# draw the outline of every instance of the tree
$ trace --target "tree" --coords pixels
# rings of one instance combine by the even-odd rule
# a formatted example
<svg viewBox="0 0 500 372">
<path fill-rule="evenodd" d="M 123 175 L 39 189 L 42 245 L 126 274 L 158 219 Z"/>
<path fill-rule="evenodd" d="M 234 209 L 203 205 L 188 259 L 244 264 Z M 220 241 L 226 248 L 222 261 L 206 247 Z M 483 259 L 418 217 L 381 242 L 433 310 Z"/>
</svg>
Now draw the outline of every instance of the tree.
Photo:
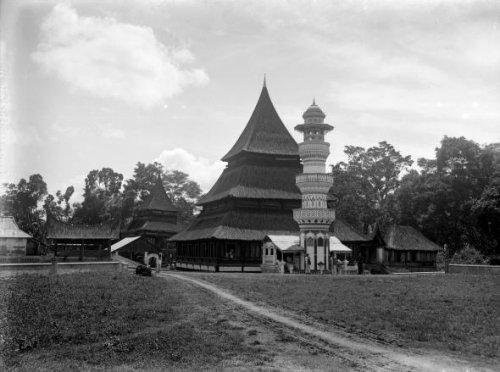
<svg viewBox="0 0 500 372">
<path fill-rule="evenodd" d="M 16 184 L 12 183 L 3 185 L 5 192 L 0 198 L 0 202 L 1 210 L 5 213 L 13 216 L 21 229 L 29 233 L 36 238 L 43 234 L 43 211 L 38 207 L 47 193 L 47 185 L 40 174 L 32 174 L 27 181 L 23 178 Z"/>
<path fill-rule="evenodd" d="M 343 219 L 362 230 L 366 230 L 369 225 L 377 221 L 383 225 L 391 223 L 396 218 L 394 193 L 400 185 L 400 175 L 408 169 L 413 163 L 410 156 L 403 156 L 391 145 L 384 141 L 376 146 L 366 149 L 356 146 L 346 146 L 344 151 L 348 158 L 347 162 L 340 162 L 332 166 L 332 172 L 334 179 L 333 193 L 339 196 L 339 202 L 336 208 Z"/>
<path fill-rule="evenodd" d="M 74 186 L 69 186 L 63 194 L 60 190 L 57 191 L 55 196 L 50 194 L 45 198 L 43 207 L 45 211 L 47 216 L 51 215 L 57 219 L 63 221 L 69 221 L 73 214 L 73 209 L 69 201 L 74 193 Z"/>
<path fill-rule="evenodd" d="M 175 206 L 180 209 L 179 218 L 179 222 L 184 224 L 188 222 L 193 218 L 196 208 L 195 204 L 201 194 L 201 190 L 198 184 L 194 181 L 189 179 L 189 175 L 183 172 L 176 170 L 164 170 L 163 166 L 157 162 L 146 164 L 139 162 L 136 166 L 133 177 L 126 182 L 124 190 L 123 216 L 131 217 L 134 209 L 140 205 L 146 198 L 159 177 L 161 177 L 165 190 Z"/>
<path fill-rule="evenodd" d="M 121 219 L 122 199 L 121 188 L 123 179 L 123 175 L 110 168 L 103 168 L 100 170 L 93 170 L 89 172 L 85 180 L 85 185 L 83 197 L 84 198 L 81 204 L 75 204 L 74 220 L 79 223 L 93 224 L 100 223 L 107 221 L 117 222 Z"/>
<path fill-rule="evenodd" d="M 411 225 L 422 230 L 425 235 L 439 244 L 448 244 L 452 254 L 463 248 L 467 244 L 475 246 L 483 253 L 491 252 L 498 248 L 498 237 L 491 232 L 491 224 L 497 221 L 498 194 L 493 189 L 488 192 L 488 186 L 492 181 L 494 166 L 492 146 L 481 147 L 476 143 L 462 137 L 454 138 L 445 136 L 436 150 L 436 159 L 419 159 L 418 164 L 421 169 L 420 173 L 415 171 L 411 172 L 403 178 L 401 186 L 395 194 L 399 212 L 398 223 Z"/>
</svg>

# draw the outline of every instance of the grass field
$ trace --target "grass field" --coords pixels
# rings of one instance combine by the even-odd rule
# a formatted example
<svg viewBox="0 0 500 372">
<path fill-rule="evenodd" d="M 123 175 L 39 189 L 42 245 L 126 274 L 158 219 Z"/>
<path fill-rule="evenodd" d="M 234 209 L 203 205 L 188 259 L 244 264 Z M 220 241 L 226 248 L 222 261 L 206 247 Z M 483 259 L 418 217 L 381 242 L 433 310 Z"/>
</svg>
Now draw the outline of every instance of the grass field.
<svg viewBox="0 0 500 372">
<path fill-rule="evenodd" d="M 427 276 L 384 276 L 344 277 L 264 274 L 257 275 L 221 273 L 217 274 L 192 274 L 199 278 L 213 283 L 251 301 L 266 303 L 306 315 L 322 322 L 342 327 L 351 332 L 359 333 L 403 346 L 429 348 L 457 353 L 467 357 L 498 358 L 500 347 L 498 296 L 498 279 L 492 276 L 437 275 Z"/>
<path fill-rule="evenodd" d="M 0 349 L 3 363 L 0 368 L 19 368 L 26 370 L 41 368 L 53 370 L 85 369 L 94 367 L 123 369 L 128 368 L 185 368 L 194 369 L 220 366 L 222 361 L 236 357 L 251 360 L 260 359 L 259 348 L 249 348 L 244 342 L 244 334 L 219 321 L 217 315 L 220 311 L 217 299 L 197 294 L 186 296 L 186 287 L 182 285 L 170 286 L 164 279 L 133 276 L 125 273 L 112 274 L 89 273 L 65 275 L 54 277 L 28 275 L 0 280 L 0 323 Z"/>
</svg>

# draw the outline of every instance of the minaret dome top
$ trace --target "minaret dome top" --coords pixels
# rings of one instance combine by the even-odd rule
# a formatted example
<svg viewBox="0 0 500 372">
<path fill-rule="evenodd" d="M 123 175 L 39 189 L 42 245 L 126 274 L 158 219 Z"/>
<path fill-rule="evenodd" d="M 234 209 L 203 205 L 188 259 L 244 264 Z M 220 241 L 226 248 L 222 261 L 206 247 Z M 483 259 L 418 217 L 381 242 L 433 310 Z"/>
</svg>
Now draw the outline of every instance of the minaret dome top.
<svg viewBox="0 0 500 372">
<path fill-rule="evenodd" d="M 312 105 L 309 106 L 302 116 L 305 121 L 308 122 L 307 118 L 317 118 L 324 119 L 326 116 L 322 110 L 318 105 L 317 106 L 314 99 Z"/>
</svg>

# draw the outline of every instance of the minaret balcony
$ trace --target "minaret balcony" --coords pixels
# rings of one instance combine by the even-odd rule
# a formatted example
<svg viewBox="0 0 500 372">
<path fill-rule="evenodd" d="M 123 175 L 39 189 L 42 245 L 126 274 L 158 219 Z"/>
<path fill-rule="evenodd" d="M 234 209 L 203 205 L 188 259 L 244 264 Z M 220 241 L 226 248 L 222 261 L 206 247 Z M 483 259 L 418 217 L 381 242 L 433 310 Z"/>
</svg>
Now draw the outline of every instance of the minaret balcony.
<svg viewBox="0 0 500 372">
<path fill-rule="evenodd" d="M 330 144 L 326 142 L 318 142 L 313 141 L 309 142 L 303 142 L 299 144 L 299 155 L 302 160 L 313 159 L 322 159 L 326 160 L 330 153 Z"/>
<path fill-rule="evenodd" d="M 293 212 L 293 217 L 296 222 L 300 225 L 313 224 L 323 224 L 328 225 L 332 223 L 335 219 L 335 211 L 332 209 L 294 209 Z"/>
<path fill-rule="evenodd" d="M 296 186 L 300 189 L 302 193 L 315 193 L 315 189 L 318 193 L 328 193 L 329 189 L 333 186 L 333 177 L 331 174 L 323 173 L 303 173 L 296 176 Z"/>
</svg>

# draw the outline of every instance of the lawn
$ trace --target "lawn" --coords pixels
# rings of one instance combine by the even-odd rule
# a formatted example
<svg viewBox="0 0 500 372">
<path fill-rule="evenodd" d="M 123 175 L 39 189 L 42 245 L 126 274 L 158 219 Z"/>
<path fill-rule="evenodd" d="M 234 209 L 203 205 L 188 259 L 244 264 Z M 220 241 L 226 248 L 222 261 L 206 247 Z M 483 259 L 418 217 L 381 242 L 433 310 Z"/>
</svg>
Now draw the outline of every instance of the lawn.
<svg viewBox="0 0 500 372">
<path fill-rule="evenodd" d="M 429 348 L 460 354 L 467 357 L 498 358 L 500 347 L 498 296 L 498 279 L 493 276 L 450 275 L 414 276 L 382 276 L 344 277 L 264 274 L 259 275 L 221 273 L 217 274 L 193 274 L 198 278 L 214 283 L 250 301 L 263 302 L 299 313 L 325 323 L 339 326 L 348 331 L 390 342 L 404 347 Z"/>
<path fill-rule="evenodd" d="M 259 349 L 249 350 L 240 331 L 233 329 L 218 321 L 219 303 L 216 298 L 197 293 L 198 290 L 180 283 L 173 286 L 163 279 L 135 276 L 125 273 L 108 274 L 100 273 L 63 274 L 56 277 L 29 275 L 0 280 L 0 349 L 1 355 L 0 368 L 20 368 L 26 370 L 37 368 L 52 370 L 87 369 L 95 367 L 124 369 L 129 368 L 194 369 L 220 366 L 221 362 L 236 356 L 240 359 L 246 355 L 252 359 L 259 358 Z"/>
</svg>

